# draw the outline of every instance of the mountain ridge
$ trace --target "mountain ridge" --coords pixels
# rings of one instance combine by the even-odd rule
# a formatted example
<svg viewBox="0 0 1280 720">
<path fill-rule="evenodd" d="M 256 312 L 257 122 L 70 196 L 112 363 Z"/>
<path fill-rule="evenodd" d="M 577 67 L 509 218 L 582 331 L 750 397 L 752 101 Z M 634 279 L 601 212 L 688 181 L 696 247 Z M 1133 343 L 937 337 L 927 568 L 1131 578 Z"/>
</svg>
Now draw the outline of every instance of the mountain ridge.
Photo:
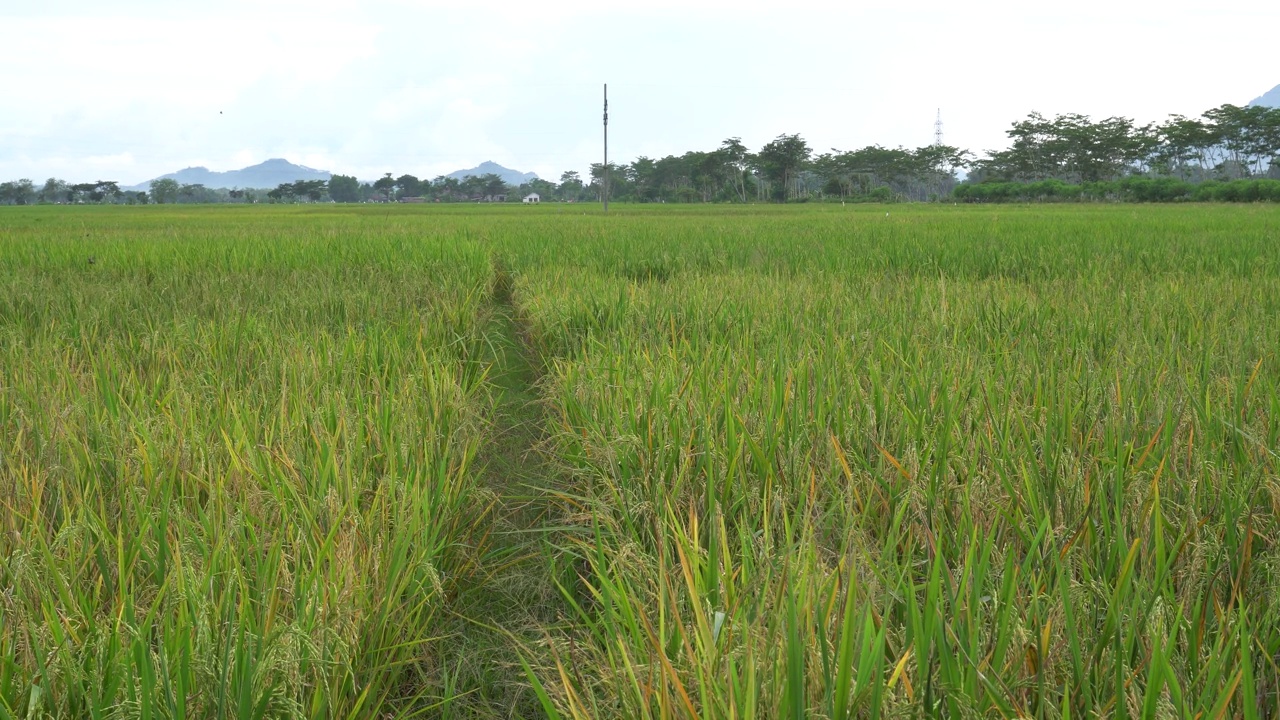
<svg viewBox="0 0 1280 720">
<path fill-rule="evenodd" d="M 455 171 L 445 176 L 461 181 L 469 176 L 479 177 L 488 174 L 495 174 L 502 178 L 509 185 L 518 186 L 539 178 L 536 173 L 525 173 L 502 166 L 488 159 L 475 168 Z"/>
<path fill-rule="evenodd" d="M 302 180 L 330 180 L 332 173 L 292 163 L 282 158 L 272 158 L 261 163 L 236 170 L 224 171 L 212 171 L 202 166 L 190 167 L 140 183 L 127 189 L 134 190 L 149 190 L 152 183 L 161 179 L 172 179 L 182 184 L 199 184 L 209 188 L 225 189 L 238 188 L 273 188 L 283 183 L 290 183 Z"/>
<path fill-rule="evenodd" d="M 333 173 L 293 163 L 283 158 L 273 158 L 260 163 L 236 170 L 214 171 L 202 166 L 187 167 L 122 189 L 137 191 L 149 191 L 152 183 L 161 179 L 171 179 L 185 185 L 199 184 L 212 189 L 226 189 L 241 188 L 270 189 L 284 183 L 290 183 L 302 180 L 322 180 L 327 181 L 333 177 Z M 458 170 L 445 176 L 460 180 L 470 176 L 479 177 L 490 173 L 498 175 L 508 184 L 517 186 L 539 178 L 538 174 L 531 172 L 526 173 L 502 166 L 492 161 L 486 161 L 474 168 Z"/>
<path fill-rule="evenodd" d="M 1249 103 L 1250 106 L 1261 106 L 1275 108 L 1280 108 L 1280 85 L 1278 85 Z"/>
</svg>

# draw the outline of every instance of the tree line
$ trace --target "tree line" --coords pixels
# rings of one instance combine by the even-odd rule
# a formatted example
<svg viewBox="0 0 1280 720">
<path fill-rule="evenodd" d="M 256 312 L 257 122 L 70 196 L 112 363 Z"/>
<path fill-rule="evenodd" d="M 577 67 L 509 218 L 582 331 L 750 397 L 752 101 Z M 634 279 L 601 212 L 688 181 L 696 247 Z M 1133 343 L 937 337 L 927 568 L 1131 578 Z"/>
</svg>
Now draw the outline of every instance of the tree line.
<svg viewBox="0 0 1280 720">
<path fill-rule="evenodd" d="M 167 178 L 154 181 L 149 192 L 120 189 L 118 181 L 99 180 L 88 183 L 71 184 L 57 178 L 50 178 L 39 188 L 29 179 L 0 183 L 0 204 L 20 205 L 39 204 L 112 204 L 189 203 L 204 203 L 253 200 L 257 195 L 252 191 L 208 188 L 200 184 L 182 184 Z"/>
<path fill-rule="evenodd" d="M 1132 176 L 1175 179 L 1193 182 L 1278 177 L 1280 150 L 1280 108 L 1222 105 L 1194 118 L 1175 115 L 1162 122 L 1138 126 L 1129 118 L 1113 117 L 1095 121 L 1081 114 L 1061 114 L 1050 119 L 1034 112 L 1007 130 L 1011 145 L 1005 150 L 992 151 L 972 165 L 969 181 L 1030 182 L 1053 180 L 1074 183 L 1113 181 Z"/>
<path fill-rule="evenodd" d="M 651 202 L 781 202 L 832 199 L 847 200 L 936 199 L 947 195 L 956 186 L 956 172 L 966 166 L 970 157 L 969 152 L 943 144 L 911 149 L 870 146 L 850 151 L 833 150 L 817 154 L 799 134 L 782 134 L 752 153 L 737 137 L 727 139 L 711 151 L 695 151 L 654 159 L 642 156 L 628 165 L 610 165 L 610 197 L 622 201 Z M 600 184 L 604 168 L 600 163 L 591 166 L 592 187 Z"/>
<path fill-rule="evenodd" d="M 29 179 L 0 183 L 0 204 L 16 204 L 20 205 L 40 203 L 46 204 L 84 202 L 96 203 L 109 202 L 137 202 L 137 193 L 131 193 L 120 189 L 117 182 L 100 180 L 89 183 L 70 184 L 60 179 L 51 178 L 42 186 L 37 188 L 33 182 Z"/>
<path fill-rule="evenodd" d="M 591 195 L 576 171 L 562 173 L 560 184 L 538 178 L 519 185 L 509 185 L 499 175 L 491 173 L 460 178 L 439 176 L 434 179 L 421 179 L 411 174 L 396 176 L 391 172 L 371 183 L 362 183 L 352 176 L 334 175 L 329 182 L 329 197 L 338 202 L 379 202 L 417 198 L 431 202 L 460 202 L 495 201 L 518 202 L 526 196 L 535 193 L 545 200 L 578 201 L 591 199 Z"/>
<path fill-rule="evenodd" d="M 1139 125 L 1124 116 L 1096 120 L 1075 112 L 1049 118 L 1034 112 L 1008 128 L 1009 147 L 978 156 L 967 150 L 938 143 L 913 149 L 872 145 L 848 151 L 815 152 L 800 134 L 781 134 L 753 152 L 734 136 L 712 149 L 656 158 L 644 157 L 608 167 L 609 198 L 624 202 L 671 202 L 922 201 L 953 199 L 970 201 L 1120 199 L 1155 201 L 1211 199 L 1269 199 L 1279 191 L 1260 181 L 1280 179 L 1280 109 L 1227 104 L 1190 118 L 1175 114 L 1163 122 Z M 533 192 L 550 201 L 598 201 L 603 195 L 605 166 L 595 163 L 584 180 L 576 171 L 563 172 L 558 183 L 540 179 L 512 187 L 496 175 L 421 179 L 413 175 L 388 173 L 371 183 L 336 174 L 328 181 L 299 181 L 268 189 L 213 189 L 166 179 L 154 181 L 149 192 L 122 191 L 114 180 L 74 185 L 52 178 L 38 189 L 29 178 L 0 184 L 0 204 L 67 203 L 302 202 L 385 202 L 417 198 L 427 202 L 516 201 Z"/>
<path fill-rule="evenodd" d="M 783 134 L 753 153 L 735 136 L 714 149 L 655 159 L 642 156 L 631 163 L 609 165 L 609 191 L 611 199 L 626 202 L 734 202 L 801 201 L 831 198 L 859 200 L 934 199 L 948 195 L 956 184 L 956 172 L 967 165 L 969 153 L 949 146 L 928 146 L 912 150 L 874 146 L 846 152 L 837 150 L 816 154 L 799 134 Z M 495 174 L 457 178 L 442 176 L 431 179 L 388 173 L 374 182 L 361 182 L 355 176 L 333 175 L 327 182 L 316 180 L 282 184 L 273 189 L 214 189 L 164 178 L 152 182 L 149 192 L 121 191 L 115 182 L 98 181 L 93 193 L 52 178 L 38 191 L 29 179 L 0 185 L 0 204 L 107 202 L 111 203 L 302 202 L 386 202 L 417 198 L 427 202 L 517 201 L 534 192 L 547 201 L 580 202 L 601 200 L 604 186 L 604 166 L 596 162 L 585 180 L 576 170 L 563 172 L 558 183 L 538 178 L 514 187 Z"/>
</svg>

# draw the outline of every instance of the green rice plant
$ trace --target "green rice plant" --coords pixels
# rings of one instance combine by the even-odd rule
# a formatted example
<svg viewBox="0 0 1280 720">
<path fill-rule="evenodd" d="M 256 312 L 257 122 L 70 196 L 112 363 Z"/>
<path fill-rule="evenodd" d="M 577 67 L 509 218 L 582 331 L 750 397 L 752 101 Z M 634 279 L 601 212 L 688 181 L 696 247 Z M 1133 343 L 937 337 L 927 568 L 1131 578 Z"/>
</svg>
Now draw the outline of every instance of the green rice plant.
<svg viewBox="0 0 1280 720">
<path fill-rule="evenodd" d="M 440 702 L 450 601 L 478 566 L 475 528 L 489 504 L 477 490 L 473 465 L 490 402 L 481 355 L 485 339 L 480 308 L 489 271 L 483 251 L 414 240 L 402 229 L 369 233 L 356 224 L 337 228 L 295 215 L 259 217 L 240 227 L 245 216 L 97 215 L 85 218 L 88 236 L 67 232 L 75 216 L 46 214 L 47 226 L 0 242 L 5 281 L 0 289 L 0 583 L 0 714 L 9 717 L 357 717 L 424 710 Z"/>
<path fill-rule="evenodd" d="M 442 717 L 695 718 L 1091 717 L 1268 718 L 1280 704 L 1277 521 L 1280 481 L 1280 251 L 1274 207 L 835 207 L 618 207 L 608 215 L 550 204 L 542 207 L 6 208 L 0 225 L 0 717 Z"/>
<path fill-rule="evenodd" d="M 664 717 L 1097 716 L 1264 717 L 1275 707 L 1276 568 L 1269 540 L 1275 532 L 1277 353 L 1277 248 L 1260 227 L 1226 238 L 1217 229 L 1275 214 L 1108 211 L 907 213 L 898 229 L 860 213 L 840 232 L 827 213 L 777 215 L 792 222 L 784 231 L 754 217 L 650 240 L 639 216 L 605 241 L 583 240 L 580 256 L 526 246 L 518 287 L 552 379 L 559 453 L 582 527 L 557 542 L 580 571 L 561 585 L 576 614 L 542 680 L 560 712 L 573 717 Z M 662 246 L 681 267 L 656 283 L 627 269 Z"/>
</svg>

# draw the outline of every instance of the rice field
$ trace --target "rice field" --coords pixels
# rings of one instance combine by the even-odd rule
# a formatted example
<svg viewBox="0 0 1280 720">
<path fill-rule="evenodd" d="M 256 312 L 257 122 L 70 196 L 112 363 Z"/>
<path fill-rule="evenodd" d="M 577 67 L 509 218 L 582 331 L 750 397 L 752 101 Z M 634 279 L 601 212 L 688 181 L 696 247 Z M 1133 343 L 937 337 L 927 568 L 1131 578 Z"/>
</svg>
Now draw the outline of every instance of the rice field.
<svg viewBox="0 0 1280 720">
<path fill-rule="evenodd" d="M 0 718 L 356 717 L 757 718 L 1035 717 L 1280 718 L 1280 209 L 1210 206 L 613 207 L 359 207 L 3 208 L 0 227 Z"/>
</svg>

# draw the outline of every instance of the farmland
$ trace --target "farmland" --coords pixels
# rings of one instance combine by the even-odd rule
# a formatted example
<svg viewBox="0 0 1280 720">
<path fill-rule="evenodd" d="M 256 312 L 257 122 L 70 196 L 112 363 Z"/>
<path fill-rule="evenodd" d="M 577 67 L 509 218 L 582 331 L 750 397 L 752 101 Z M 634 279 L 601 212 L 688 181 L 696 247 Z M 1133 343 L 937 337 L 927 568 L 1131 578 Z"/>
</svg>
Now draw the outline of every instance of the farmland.
<svg viewBox="0 0 1280 720">
<path fill-rule="evenodd" d="M 3 208 L 0 231 L 0 717 L 854 717 L 1274 717 L 1280 693 L 1280 209 L 1259 206 L 891 207 L 648 207 L 413 207 Z"/>
</svg>

